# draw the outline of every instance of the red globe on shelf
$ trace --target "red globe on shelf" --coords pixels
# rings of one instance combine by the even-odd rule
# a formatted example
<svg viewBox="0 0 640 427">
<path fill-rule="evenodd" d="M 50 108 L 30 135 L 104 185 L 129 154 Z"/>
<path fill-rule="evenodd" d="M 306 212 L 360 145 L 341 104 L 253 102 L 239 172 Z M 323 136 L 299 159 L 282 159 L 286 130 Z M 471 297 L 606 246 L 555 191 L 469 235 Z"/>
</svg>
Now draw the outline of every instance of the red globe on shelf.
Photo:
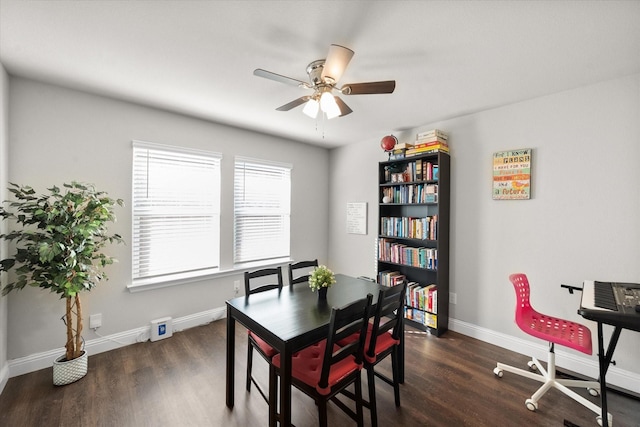
<svg viewBox="0 0 640 427">
<path fill-rule="evenodd" d="M 387 135 L 382 138 L 381 143 L 381 147 L 384 151 L 389 152 L 393 150 L 398 141 L 396 137 L 392 135 Z"/>
</svg>

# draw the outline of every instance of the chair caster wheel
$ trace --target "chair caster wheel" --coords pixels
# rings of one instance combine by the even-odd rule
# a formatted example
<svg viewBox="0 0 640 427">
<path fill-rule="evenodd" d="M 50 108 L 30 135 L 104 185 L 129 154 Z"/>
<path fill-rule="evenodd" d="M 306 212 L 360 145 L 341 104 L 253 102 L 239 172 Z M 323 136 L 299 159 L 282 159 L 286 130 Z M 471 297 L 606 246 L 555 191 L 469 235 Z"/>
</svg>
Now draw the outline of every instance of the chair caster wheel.
<svg viewBox="0 0 640 427">
<path fill-rule="evenodd" d="M 588 393 L 592 396 L 595 397 L 599 396 L 600 395 L 599 390 L 592 388 L 587 388 Z"/>
<path fill-rule="evenodd" d="M 528 398 L 525 402 L 526 407 L 531 411 L 535 411 L 539 408 L 538 407 L 537 403 Z"/>
<path fill-rule="evenodd" d="M 537 365 L 531 360 L 532 361 L 528 361 L 527 364 L 530 370 L 535 371 L 537 371 Z"/>
<path fill-rule="evenodd" d="M 502 378 L 503 376 L 503 370 L 500 369 L 496 367 L 497 368 L 494 368 L 493 372 L 497 377 Z"/>
</svg>

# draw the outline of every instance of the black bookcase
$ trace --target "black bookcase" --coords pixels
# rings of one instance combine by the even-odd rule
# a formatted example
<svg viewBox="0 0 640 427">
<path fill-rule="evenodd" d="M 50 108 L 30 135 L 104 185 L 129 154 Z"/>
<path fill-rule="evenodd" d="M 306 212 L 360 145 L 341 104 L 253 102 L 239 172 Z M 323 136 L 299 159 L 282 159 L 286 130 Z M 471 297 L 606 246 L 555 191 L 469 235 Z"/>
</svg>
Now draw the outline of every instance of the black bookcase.
<svg viewBox="0 0 640 427">
<path fill-rule="evenodd" d="M 412 285 L 408 290 L 405 312 L 406 325 L 440 336 L 448 330 L 449 304 L 449 251 L 450 217 L 450 157 L 448 153 L 437 152 L 387 161 L 379 163 L 379 197 L 377 263 L 377 279 L 380 284 L 393 285 L 403 278 Z M 434 285 L 437 290 L 437 300 L 433 301 L 433 286 L 428 285 Z M 428 305 L 430 293 L 433 306 Z"/>
</svg>

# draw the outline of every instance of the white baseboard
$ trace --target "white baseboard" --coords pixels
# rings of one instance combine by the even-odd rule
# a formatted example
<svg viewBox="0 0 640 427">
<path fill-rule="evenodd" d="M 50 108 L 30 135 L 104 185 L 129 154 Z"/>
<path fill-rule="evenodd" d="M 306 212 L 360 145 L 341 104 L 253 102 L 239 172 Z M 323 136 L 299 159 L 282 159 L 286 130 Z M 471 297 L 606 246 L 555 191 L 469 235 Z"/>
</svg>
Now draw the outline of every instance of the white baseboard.
<svg viewBox="0 0 640 427">
<path fill-rule="evenodd" d="M 449 326 L 451 330 L 509 350 L 521 354 L 534 357 L 546 362 L 547 348 L 546 343 L 536 343 L 523 339 L 497 332 L 455 319 L 449 319 Z M 0 369 L 0 393 L 9 378 L 42 369 L 51 367 L 54 360 L 64 352 L 64 348 L 60 348 L 16 359 L 11 360 Z M 101 353 L 129 345 L 150 340 L 150 325 L 131 330 L 87 341 L 85 347 L 90 355 Z M 598 378 L 598 363 L 594 359 L 556 349 L 556 366 L 593 378 Z M 226 310 L 224 306 L 214 309 L 181 317 L 173 320 L 174 333 L 190 328 L 207 324 L 226 317 Z M 635 393 L 640 395 L 640 375 L 635 373 L 620 369 L 611 365 L 607 374 L 607 383 Z"/>
<path fill-rule="evenodd" d="M 150 325 L 131 330 L 94 339 L 85 342 L 85 348 L 90 356 L 140 342 L 148 341 L 150 337 Z M 51 367 L 54 360 L 64 353 L 64 347 L 31 355 L 21 358 L 10 360 L 8 363 L 8 369 L 4 368 L 0 373 L 0 386 L 3 386 L 2 379 L 8 370 L 8 375 L 7 379 L 13 377 Z M 226 317 L 226 307 L 221 307 L 210 310 L 174 319 L 173 320 L 173 328 L 174 332 L 180 331 L 197 326 L 208 324 L 216 320 Z"/>
<path fill-rule="evenodd" d="M 497 332 L 455 319 L 449 318 L 449 328 L 454 331 L 509 350 L 517 353 L 536 358 L 546 363 L 548 347 L 547 343 L 540 342 L 536 343 L 523 339 Z M 586 356 L 581 356 L 576 353 L 564 352 L 556 346 L 556 366 L 591 378 L 597 379 L 599 375 L 599 369 L 597 360 Z M 610 365 L 606 377 L 607 383 L 640 395 L 640 375 Z"/>
<path fill-rule="evenodd" d="M 0 369 L 0 394 L 1 394 L 9 378 L 9 366 L 7 362 L 6 361 Z"/>
</svg>

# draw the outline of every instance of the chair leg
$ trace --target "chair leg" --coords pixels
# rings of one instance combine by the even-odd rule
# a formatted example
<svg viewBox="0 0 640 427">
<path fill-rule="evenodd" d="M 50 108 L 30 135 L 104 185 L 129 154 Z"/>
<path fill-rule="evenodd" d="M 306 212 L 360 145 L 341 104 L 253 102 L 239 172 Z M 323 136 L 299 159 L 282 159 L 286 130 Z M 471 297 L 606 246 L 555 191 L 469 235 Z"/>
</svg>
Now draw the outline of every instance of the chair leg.
<svg viewBox="0 0 640 427">
<path fill-rule="evenodd" d="M 371 421 L 372 427 L 377 427 L 377 408 L 376 403 L 375 382 L 374 365 L 367 365 L 367 373 L 369 397 L 369 405 L 371 416 Z"/>
<path fill-rule="evenodd" d="M 399 359 L 398 354 L 397 347 L 394 347 L 391 354 L 392 360 L 392 373 L 393 383 L 395 402 L 396 407 L 400 407 L 400 397 L 399 380 L 400 374 Z"/>
<path fill-rule="evenodd" d="M 327 427 L 327 400 L 325 399 L 320 399 L 319 401 L 315 401 L 318 407 L 319 419 L 319 426 L 322 427 Z"/>
<path fill-rule="evenodd" d="M 361 373 L 359 372 L 354 384 L 355 388 L 356 398 L 356 407 L 357 421 L 358 427 L 364 427 L 363 406 L 362 390 L 361 377 Z"/>
<path fill-rule="evenodd" d="M 251 384 L 252 361 L 253 347 L 251 342 L 248 338 L 247 358 L 247 362 L 246 383 L 246 390 L 250 392 Z"/>
</svg>

